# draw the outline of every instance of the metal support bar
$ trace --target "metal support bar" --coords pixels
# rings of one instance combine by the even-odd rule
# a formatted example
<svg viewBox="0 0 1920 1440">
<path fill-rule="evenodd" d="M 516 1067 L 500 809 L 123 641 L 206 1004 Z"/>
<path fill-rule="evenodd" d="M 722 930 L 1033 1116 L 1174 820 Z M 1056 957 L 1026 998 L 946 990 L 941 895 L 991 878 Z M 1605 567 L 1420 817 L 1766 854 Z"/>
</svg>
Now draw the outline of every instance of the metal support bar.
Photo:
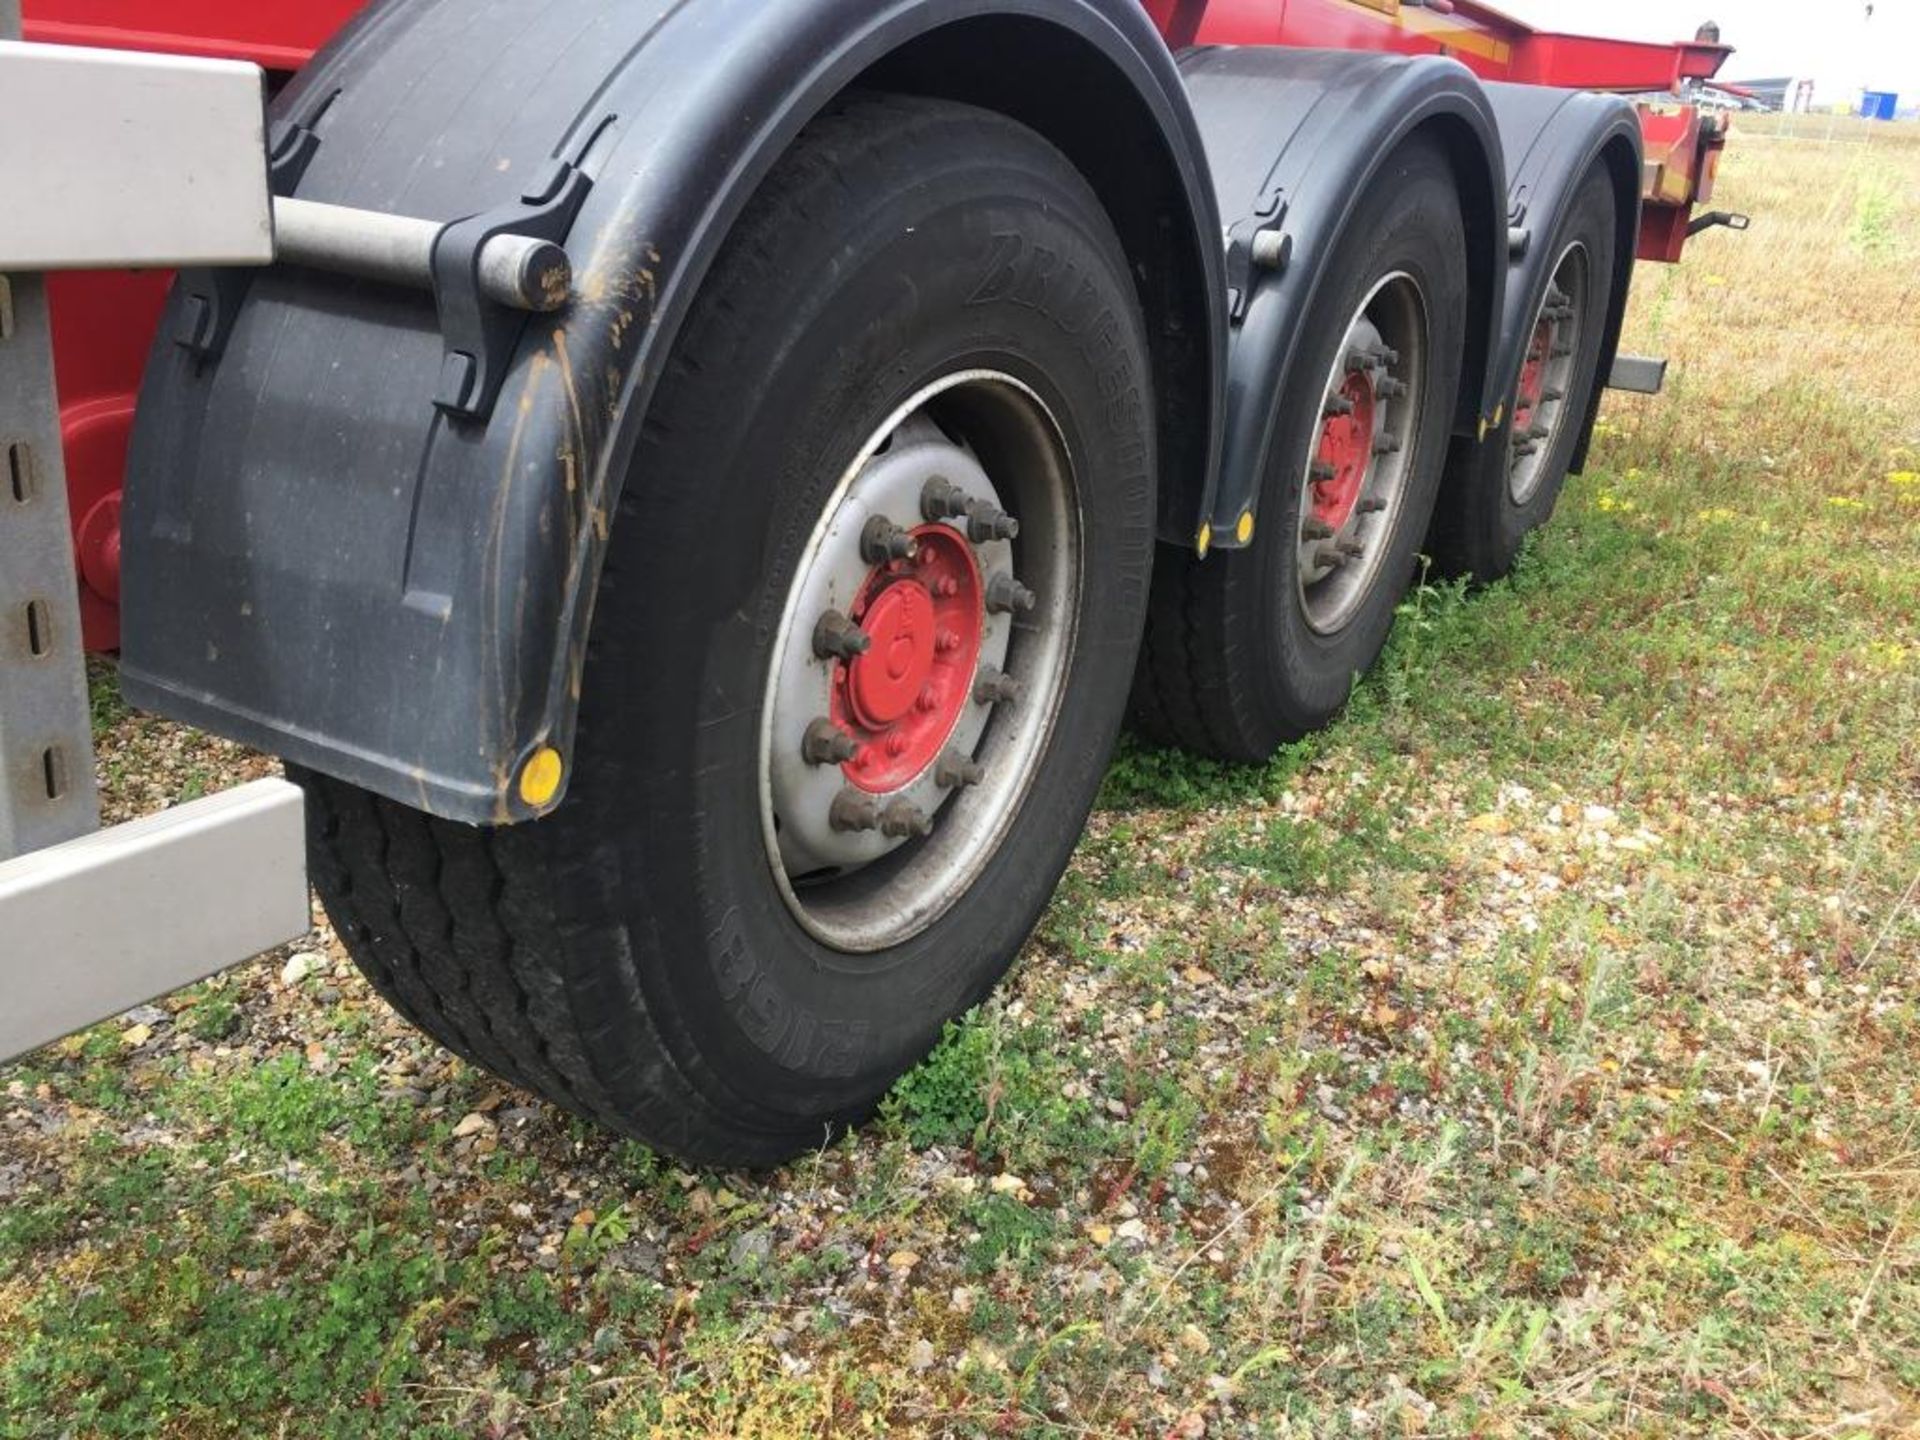
<svg viewBox="0 0 1920 1440">
<path fill-rule="evenodd" d="M 303 796 L 297 787 L 280 780 L 261 781 L 0 865 L 0 1063 L 298 937 L 311 925 L 304 859 Z"/>
<path fill-rule="evenodd" d="M 425 220 L 283 197 L 274 201 L 275 248 L 278 260 L 426 291 L 433 289 L 433 252 L 447 226 Z M 499 235 L 488 240 L 479 251 L 477 270 L 481 293 L 496 303 L 523 311 L 549 313 L 565 306 L 572 283 L 571 263 L 564 249 L 549 241 L 521 235 Z"/>
<path fill-rule="evenodd" d="M 44 282 L 38 275 L 0 275 L 0 860 L 87 833 L 97 827 L 98 815 L 75 568 Z"/>
<path fill-rule="evenodd" d="M 1608 383 L 1608 388 L 1633 393 L 1656 395 L 1662 392 L 1669 362 L 1664 358 L 1621 354 L 1616 357 Z"/>
</svg>

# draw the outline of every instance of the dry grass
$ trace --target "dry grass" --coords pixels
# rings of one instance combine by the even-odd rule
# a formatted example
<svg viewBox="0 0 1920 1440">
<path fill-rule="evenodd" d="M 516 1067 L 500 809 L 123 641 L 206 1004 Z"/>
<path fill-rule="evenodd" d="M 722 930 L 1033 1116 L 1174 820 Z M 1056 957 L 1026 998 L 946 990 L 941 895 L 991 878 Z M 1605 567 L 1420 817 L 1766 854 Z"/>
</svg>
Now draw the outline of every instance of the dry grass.
<svg viewBox="0 0 1920 1440">
<path fill-rule="evenodd" d="M 1478 597 L 1429 590 L 1412 598 L 1388 659 L 1335 731 L 1248 773 L 1128 746 L 1069 877 L 1011 987 L 907 1081 L 875 1128 L 774 1177 L 685 1175 L 526 1102 L 422 1042 L 370 999 L 323 927 L 305 945 L 311 974 L 268 961 L 0 1072 L 0 1435 L 677 1436 L 1725 1435 L 1887 1437 L 1920 1433 L 1920 396 L 1920 133 L 1839 124 L 1811 139 L 1740 129 L 1719 200 L 1754 214 L 1752 233 L 1705 237 L 1685 268 L 1643 274 L 1628 345 L 1674 357 L 1673 394 L 1611 403 L 1595 462 L 1515 580 Z M 249 762 L 101 703 L 110 791 L 122 809 L 187 794 Z"/>
</svg>

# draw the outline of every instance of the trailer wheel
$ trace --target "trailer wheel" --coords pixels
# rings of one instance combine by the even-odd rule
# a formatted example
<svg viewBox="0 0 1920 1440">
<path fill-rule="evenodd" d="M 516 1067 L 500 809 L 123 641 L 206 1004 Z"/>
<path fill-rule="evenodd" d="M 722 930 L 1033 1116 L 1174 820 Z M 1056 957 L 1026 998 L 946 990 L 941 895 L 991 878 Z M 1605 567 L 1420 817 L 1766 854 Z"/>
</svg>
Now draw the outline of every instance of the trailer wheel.
<svg viewBox="0 0 1920 1440">
<path fill-rule="evenodd" d="M 696 302 L 653 403 L 613 532 L 586 662 L 571 795 L 553 816 L 525 827 L 471 831 L 310 776 L 317 882 L 349 950 L 401 1010 L 456 1051 L 580 1113 L 696 1162 L 761 1165 L 790 1157 L 863 1115 L 1005 971 L 1042 911 L 1084 825 L 1121 720 L 1144 611 L 1155 516 L 1149 352 L 1127 259 L 1098 201 L 1067 160 L 1036 134 L 997 115 L 945 102 L 862 96 L 815 122 L 753 201 Z"/>
<path fill-rule="evenodd" d="M 1477 445 L 1459 444 L 1437 511 L 1431 544 L 1437 563 L 1446 573 L 1468 575 L 1486 583 L 1510 573 L 1528 536 L 1552 517 L 1599 380 L 1599 360 L 1615 286 L 1616 200 L 1610 175 L 1597 166 L 1582 183 L 1553 241 L 1553 272 L 1530 329 L 1520 376 L 1507 404 L 1510 420 L 1502 434 Z"/>
<path fill-rule="evenodd" d="M 1135 719 L 1151 737 L 1224 759 L 1254 761 L 1330 722 L 1385 643 L 1432 513 L 1459 387 L 1468 300 L 1464 222 L 1449 163 L 1439 145 L 1418 137 L 1389 161 L 1361 201 L 1308 313 L 1291 392 L 1282 397 L 1258 510 L 1258 535 L 1252 547 L 1203 559 L 1166 553 L 1157 568 L 1151 612 L 1135 688 Z"/>
</svg>

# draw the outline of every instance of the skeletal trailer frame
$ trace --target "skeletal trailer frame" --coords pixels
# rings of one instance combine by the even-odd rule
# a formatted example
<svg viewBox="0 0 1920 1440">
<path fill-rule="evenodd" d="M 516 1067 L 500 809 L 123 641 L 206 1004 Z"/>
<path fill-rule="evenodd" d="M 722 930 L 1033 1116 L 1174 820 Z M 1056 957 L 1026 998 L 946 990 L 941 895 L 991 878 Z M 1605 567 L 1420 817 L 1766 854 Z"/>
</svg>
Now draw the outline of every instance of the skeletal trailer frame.
<svg viewBox="0 0 1920 1440">
<path fill-rule="evenodd" d="M 21 44 L 18 0 L 0 0 L 0 134 L 36 138 L 0 148 L 0 190 L 9 220 L 0 231 L 0 1062 L 298 937 L 310 926 L 301 792 L 282 780 L 265 780 L 102 832 L 44 271 L 109 266 L 258 266 L 281 260 L 429 290 L 444 226 L 421 220 L 269 197 L 262 72 L 250 63 Z M 571 274 L 565 251 L 545 240 L 510 234 L 491 237 L 472 259 L 476 287 L 490 303 L 519 310 L 548 310 L 565 301 Z"/>
</svg>

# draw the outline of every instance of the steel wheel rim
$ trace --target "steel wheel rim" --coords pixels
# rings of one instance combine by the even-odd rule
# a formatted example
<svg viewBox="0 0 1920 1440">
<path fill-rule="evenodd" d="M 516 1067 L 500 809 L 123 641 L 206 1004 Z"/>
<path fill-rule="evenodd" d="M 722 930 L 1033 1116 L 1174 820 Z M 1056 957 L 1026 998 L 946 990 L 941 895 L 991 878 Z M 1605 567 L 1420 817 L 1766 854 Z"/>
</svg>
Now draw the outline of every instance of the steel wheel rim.
<svg viewBox="0 0 1920 1440">
<path fill-rule="evenodd" d="M 1572 415 L 1572 387 L 1584 330 L 1591 279 L 1591 260 L 1586 245 L 1576 240 L 1560 256 L 1534 324 L 1515 397 L 1508 439 L 1508 487 L 1511 500 L 1517 506 L 1528 505 L 1546 480 L 1548 464 L 1559 437 Z"/>
<path fill-rule="evenodd" d="M 1356 312 L 1327 378 L 1321 397 L 1321 422 L 1300 483 L 1296 545 L 1297 601 L 1309 627 L 1320 635 L 1336 634 L 1352 622 L 1379 581 L 1403 520 L 1427 390 L 1430 325 L 1426 296 L 1412 274 L 1397 271 L 1379 281 Z"/>
<path fill-rule="evenodd" d="M 903 944 L 935 922 L 974 884 L 1010 828 L 1027 795 L 1065 694 L 1083 582 L 1082 526 L 1075 480 L 1062 428 L 1033 389 L 1003 371 L 969 370 L 943 377 L 915 394 L 869 437 L 826 504 L 795 572 L 773 648 L 760 731 L 759 786 L 762 834 L 773 877 L 792 916 L 816 940 L 847 954 L 869 954 Z M 912 744 L 923 746 L 963 676 L 966 689 L 931 761 L 906 778 L 890 773 L 857 784 L 856 761 L 807 755 L 809 732 L 823 740 L 820 719 L 845 721 L 842 732 L 865 749 L 892 741 L 898 731 L 865 729 L 890 714 L 899 690 L 896 660 L 874 684 L 861 686 L 873 645 L 855 655 L 818 653 L 819 617 L 828 610 L 886 627 L 889 657 L 912 652 L 903 674 L 909 681 L 928 653 L 918 630 L 927 610 L 916 597 L 876 622 L 876 607 L 900 587 L 938 588 L 919 574 L 922 555 L 953 552 L 947 532 L 960 537 L 978 567 L 979 637 L 964 666 L 936 645 L 929 677 L 942 697 L 933 713 L 891 723 L 914 729 Z M 858 543 L 876 516 L 921 539 L 906 571 L 883 578 Z M 927 487 L 937 480 L 958 490 L 958 503 L 987 507 L 982 529 L 969 514 L 932 515 Z M 866 821 L 907 815 L 898 805 L 919 813 L 925 832 L 866 828 Z M 1017 534 L 989 534 L 994 511 L 1017 520 Z M 967 596 L 935 597 L 936 610 L 949 616 Z M 912 763 L 916 752 L 905 745 L 886 762 Z"/>
</svg>

